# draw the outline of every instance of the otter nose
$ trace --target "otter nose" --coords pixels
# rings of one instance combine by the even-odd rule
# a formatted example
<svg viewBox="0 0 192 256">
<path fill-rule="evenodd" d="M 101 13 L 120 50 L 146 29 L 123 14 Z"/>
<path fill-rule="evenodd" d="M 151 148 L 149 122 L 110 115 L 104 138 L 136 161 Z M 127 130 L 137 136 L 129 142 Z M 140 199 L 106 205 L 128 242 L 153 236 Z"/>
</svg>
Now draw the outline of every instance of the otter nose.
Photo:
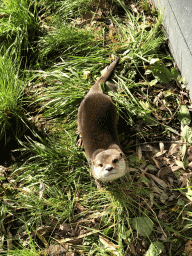
<svg viewBox="0 0 192 256">
<path fill-rule="evenodd" d="M 111 166 L 106 166 L 105 170 L 109 171 L 109 172 L 113 170 L 113 167 Z"/>
</svg>

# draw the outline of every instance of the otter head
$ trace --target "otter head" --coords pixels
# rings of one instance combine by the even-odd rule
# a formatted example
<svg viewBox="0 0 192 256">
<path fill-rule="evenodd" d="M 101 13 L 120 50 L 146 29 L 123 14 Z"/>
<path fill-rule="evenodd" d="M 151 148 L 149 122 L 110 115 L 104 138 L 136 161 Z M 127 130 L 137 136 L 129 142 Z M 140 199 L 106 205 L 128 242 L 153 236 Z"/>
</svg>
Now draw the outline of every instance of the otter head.
<svg viewBox="0 0 192 256">
<path fill-rule="evenodd" d="M 123 153 L 115 149 L 109 149 L 107 150 L 101 151 L 101 152 L 97 154 L 92 162 L 92 174 L 95 179 L 105 182 L 106 181 L 111 181 L 116 179 L 125 175 L 126 171 L 126 161 L 124 156 Z"/>
</svg>

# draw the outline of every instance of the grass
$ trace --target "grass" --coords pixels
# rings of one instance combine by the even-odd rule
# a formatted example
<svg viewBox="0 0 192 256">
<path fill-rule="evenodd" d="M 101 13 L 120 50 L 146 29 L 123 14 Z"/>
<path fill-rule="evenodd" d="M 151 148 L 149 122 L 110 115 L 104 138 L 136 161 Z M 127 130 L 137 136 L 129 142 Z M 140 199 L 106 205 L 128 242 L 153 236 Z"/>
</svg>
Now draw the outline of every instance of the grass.
<svg viewBox="0 0 192 256">
<path fill-rule="evenodd" d="M 95 50 L 95 48 L 98 49 L 97 45 L 94 41 L 94 38 L 90 31 L 84 30 L 80 30 L 68 24 L 61 24 L 58 28 L 54 29 L 53 29 L 46 35 L 39 40 L 39 47 L 41 48 L 40 53 L 40 58 L 44 58 L 46 55 L 48 59 L 49 59 L 58 55 L 60 56 L 65 55 L 65 56 L 70 55 L 69 56 L 74 52 L 76 56 L 88 55 L 91 53 L 90 52 Z"/>
<path fill-rule="evenodd" d="M 33 56 L 35 53 L 35 40 L 38 35 L 41 34 L 40 26 L 39 22 L 36 8 L 37 4 L 37 1 L 32 1 L 22 0 L 16 1 L 12 0 L 6 1 L 2 0 L 0 3 L 1 27 L 0 30 L 1 46 L 5 49 L 11 49 L 12 51 L 10 55 L 13 59 L 18 56 L 21 58 L 23 68 L 30 63 L 31 66 L 33 60 Z"/>
<path fill-rule="evenodd" d="M 23 108 L 24 102 L 24 97 L 25 83 L 21 79 L 23 78 L 19 76 L 20 63 L 16 58 L 14 62 L 7 52 L 4 56 L 0 56 L 0 124 L 1 128 L 0 135 L 0 139 L 3 147 L 12 139 L 11 137 L 19 138 L 23 130 L 27 128 L 27 118 Z"/>
<path fill-rule="evenodd" d="M 190 206 L 185 199 L 184 194 L 180 196 L 178 183 L 172 187 L 177 190 L 159 188 L 152 183 L 149 176 L 145 175 L 145 171 L 150 169 L 150 157 L 146 159 L 135 152 L 134 147 L 138 140 L 145 141 L 172 138 L 180 133 L 180 121 L 178 126 L 171 122 L 177 112 L 173 114 L 168 110 L 173 106 L 179 110 L 182 101 L 179 95 L 169 90 L 161 90 L 164 96 L 163 102 L 167 109 L 165 113 L 159 108 L 160 102 L 158 96 L 160 92 L 159 85 L 173 81 L 179 87 L 182 81 L 174 66 L 172 58 L 166 52 L 165 39 L 161 26 L 162 16 L 158 14 L 143 1 L 137 3 L 138 14 L 132 13 L 130 5 L 118 0 L 105 9 L 102 3 L 94 4 L 89 1 L 20 1 L 1 1 L 1 21 L 3 25 L 0 31 L 4 46 L 9 48 L 6 52 L 2 47 L 0 59 L 0 116 L 1 138 L 6 145 L 9 137 L 18 143 L 14 151 L 15 156 L 0 165 L 0 184 L 1 209 L 0 222 L 0 254 L 5 255 L 37 255 L 48 254 L 48 250 L 62 250 L 58 245 L 64 246 L 66 251 L 73 252 L 77 255 L 142 255 L 146 252 L 157 256 L 164 250 L 165 255 L 182 255 L 186 239 L 191 239 L 190 227 L 191 223 Z M 90 174 L 90 168 L 83 150 L 76 147 L 77 110 L 82 99 L 92 85 L 100 75 L 100 71 L 116 56 L 120 56 L 121 60 L 114 73 L 114 80 L 121 90 L 108 93 L 113 99 L 120 117 L 119 123 L 126 122 L 126 128 L 120 127 L 120 139 L 129 162 L 130 172 L 128 176 L 108 184 L 98 190 Z M 93 20 L 98 16 L 99 7 L 114 24 L 111 29 L 103 22 Z M 79 23 L 82 15 L 92 13 L 92 22 Z M 174 193 L 177 197 L 173 200 L 167 201 L 162 197 Z M 25 133 L 29 125 L 31 133 Z M 30 54 L 25 56 L 29 49 Z M 159 75 L 163 72 L 164 76 Z"/>
</svg>

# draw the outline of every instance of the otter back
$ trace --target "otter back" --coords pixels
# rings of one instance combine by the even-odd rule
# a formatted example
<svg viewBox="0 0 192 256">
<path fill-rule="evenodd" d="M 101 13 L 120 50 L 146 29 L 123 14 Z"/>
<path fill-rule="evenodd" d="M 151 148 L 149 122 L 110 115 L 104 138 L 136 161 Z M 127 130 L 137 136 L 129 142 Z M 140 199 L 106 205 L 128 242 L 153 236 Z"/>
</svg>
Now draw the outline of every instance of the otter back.
<svg viewBox="0 0 192 256">
<path fill-rule="evenodd" d="M 119 145 L 119 141 L 117 129 L 117 113 L 114 105 L 110 97 L 100 92 L 95 92 L 97 93 L 92 93 L 86 96 L 82 102 L 78 114 L 78 128 L 83 140 L 83 144 L 85 149 L 85 152 L 87 156 L 89 161 L 91 160 L 93 154 L 95 150 L 101 149 L 105 150 L 109 148 L 113 144 Z"/>
</svg>

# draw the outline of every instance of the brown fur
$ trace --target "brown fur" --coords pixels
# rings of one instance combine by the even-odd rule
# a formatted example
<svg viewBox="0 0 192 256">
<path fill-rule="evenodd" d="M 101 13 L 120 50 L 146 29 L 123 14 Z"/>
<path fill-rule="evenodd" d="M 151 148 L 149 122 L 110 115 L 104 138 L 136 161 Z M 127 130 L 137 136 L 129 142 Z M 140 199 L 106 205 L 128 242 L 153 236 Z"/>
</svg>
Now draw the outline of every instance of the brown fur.
<svg viewBox="0 0 192 256">
<path fill-rule="evenodd" d="M 100 90 L 99 85 L 101 83 L 105 83 L 107 79 L 110 75 L 113 70 L 119 59 L 117 59 L 110 65 L 105 75 L 100 77 L 98 81 L 94 84 L 81 103 L 78 112 L 78 131 L 81 136 L 86 155 L 89 161 L 94 165 L 93 161 L 97 154 L 105 150 L 111 149 L 115 149 L 120 152 L 124 155 L 120 148 L 120 146 L 117 128 L 117 114 L 116 109 L 110 97 L 106 95 Z"/>
</svg>

